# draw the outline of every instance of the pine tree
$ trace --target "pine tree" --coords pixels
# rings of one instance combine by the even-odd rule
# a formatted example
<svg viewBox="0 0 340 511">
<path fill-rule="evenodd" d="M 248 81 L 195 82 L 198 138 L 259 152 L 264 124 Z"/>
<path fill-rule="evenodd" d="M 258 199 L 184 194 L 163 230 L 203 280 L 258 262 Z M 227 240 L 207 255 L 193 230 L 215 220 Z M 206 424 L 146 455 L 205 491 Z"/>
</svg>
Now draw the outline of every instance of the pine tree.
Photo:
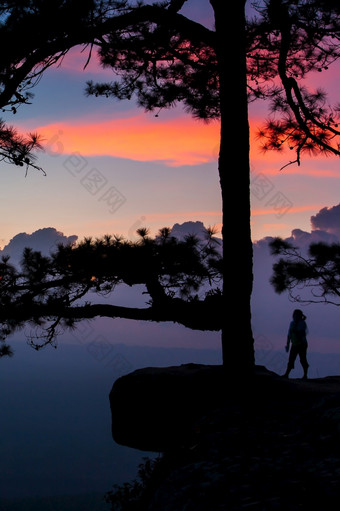
<svg viewBox="0 0 340 511">
<path fill-rule="evenodd" d="M 92 48 L 97 47 L 103 65 L 110 67 L 121 78 L 109 84 L 88 84 L 87 93 L 122 99 L 136 98 L 141 107 L 157 112 L 180 101 L 191 114 L 205 121 L 218 118 L 221 124 L 219 171 L 223 209 L 223 303 L 221 312 L 223 361 L 229 372 L 242 367 L 246 373 L 254 366 L 254 355 L 250 303 L 252 288 L 252 248 L 250 224 L 250 189 L 248 102 L 259 98 L 271 100 L 272 117 L 258 133 L 263 140 L 263 150 L 281 150 L 286 146 L 296 155 L 288 164 L 300 164 L 303 153 L 339 155 L 338 109 L 327 105 L 326 96 L 321 90 L 309 91 L 302 82 L 311 71 L 322 71 L 339 58 L 339 7 L 335 0 L 266 0 L 255 3 L 256 16 L 247 20 L 245 13 L 247 1 L 241 0 L 226 3 L 222 0 L 209 0 L 215 19 L 215 29 L 210 29 L 182 15 L 181 8 L 188 0 L 148 4 L 108 0 L 83 2 L 82 9 L 77 1 L 54 2 L 49 15 L 41 7 L 41 1 L 20 2 L 18 8 L 11 2 L 2 4 L 7 17 L 0 29 L 0 37 L 13 41 L 13 50 L 0 61 L 0 77 L 2 85 L 0 105 L 28 102 L 26 92 L 48 66 L 58 61 L 69 49 L 78 44 L 88 45 L 90 59 Z M 40 22 L 49 16 L 48 37 L 30 29 L 38 18 Z M 28 36 L 28 46 L 14 45 L 16 30 L 24 28 Z M 56 21 L 50 18 L 54 8 Z M 239 318 L 234 331 L 235 317 Z"/>
</svg>

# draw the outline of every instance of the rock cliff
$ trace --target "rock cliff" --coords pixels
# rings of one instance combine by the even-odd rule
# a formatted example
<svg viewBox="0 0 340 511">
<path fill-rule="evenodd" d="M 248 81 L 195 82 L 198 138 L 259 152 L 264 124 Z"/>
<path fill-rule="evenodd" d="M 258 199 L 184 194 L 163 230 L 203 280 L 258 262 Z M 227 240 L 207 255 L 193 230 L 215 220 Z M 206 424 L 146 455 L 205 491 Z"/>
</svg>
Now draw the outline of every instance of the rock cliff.
<svg viewBox="0 0 340 511">
<path fill-rule="evenodd" d="M 206 410 L 211 409 L 221 404 L 224 400 L 224 374 L 221 366 L 208 366 L 192 364 L 163 368 L 152 367 L 138 370 L 120 378 L 116 381 L 110 394 L 110 399 L 112 415 L 112 431 L 114 440 L 120 444 L 147 451 L 163 452 L 169 448 L 182 442 L 192 426 L 193 422 L 201 416 Z"/>
<path fill-rule="evenodd" d="M 110 395 L 114 439 L 119 443 L 141 449 L 160 451 L 164 453 L 159 468 L 155 470 L 154 482 L 150 483 L 142 509 L 149 511 L 202 511 L 235 510 L 267 511 L 276 510 L 289 511 L 332 510 L 340 497 L 340 376 L 305 381 L 284 379 L 259 366 L 250 380 L 227 378 L 220 366 L 189 365 L 166 368 L 147 368 L 123 377 L 116 382 Z"/>
</svg>

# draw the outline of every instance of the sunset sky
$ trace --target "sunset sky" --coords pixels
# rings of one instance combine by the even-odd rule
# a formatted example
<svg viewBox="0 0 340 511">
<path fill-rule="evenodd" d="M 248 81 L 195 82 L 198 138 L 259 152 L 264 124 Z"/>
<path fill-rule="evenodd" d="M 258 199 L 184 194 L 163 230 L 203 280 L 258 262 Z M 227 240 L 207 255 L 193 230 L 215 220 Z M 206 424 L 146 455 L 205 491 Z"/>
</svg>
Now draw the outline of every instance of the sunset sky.
<svg viewBox="0 0 340 511">
<path fill-rule="evenodd" d="M 206 123 L 195 120 L 180 107 L 147 114 L 133 102 L 84 96 L 86 81 L 109 81 L 114 79 L 111 71 L 100 68 L 95 54 L 85 69 L 89 51 L 73 48 L 59 66 L 49 69 L 35 88 L 32 104 L 19 107 L 16 115 L 4 111 L 0 116 L 23 133 L 38 132 L 43 139 L 44 151 L 37 153 L 37 164 L 46 171 L 30 170 L 0 162 L 0 251 L 6 246 L 15 265 L 26 242 L 36 250 L 53 251 L 56 240 L 65 243 L 79 238 L 118 234 L 133 240 L 139 227 L 149 227 L 153 235 L 164 226 L 200 221 L 221 231 L 221 198 L 217 165 L 219 146 L 219 122 Z M 37 352 L 26 346 L 30 325 L 8 338 L 16 356 L 1 358 L 0 386 L 8 391 L 0 393 L 0 408 L 4 410 L 0 440 L 0 497 L 48 496 L 109 490 L 111 485 L 133 479 L 140 461 L 126 448 L 115 444 L 111 437 L 111 418 L 108 397 L 114 378 L 141 367 L 175 365 L 190 363 L 221 364 L 221 336 L 219 331 L 196 331 L 177 324 L 135 321 L 99 317 L 92 321 L 81 321 L 76 329 L 58 336 L 58 350 L 47 348 Z M 295 164 L 279 170 L 295 157 L 290 152 L 261 154 L 256 132 L 268 115 L 268 104 L 259 102 L 250 104 L 252 235 L 254 242 L 254 286 L 252 296 L 252 325 L 255 344 L 256 363 L 280 374 L 284 373 L 288 356 L 285 350 L 287 331 L 295 305 L 285 293 L 277 295 L 270 283 L 273 261 L 265 237 L 276 236 L 289 237 L 294 228 L 301 247 L 306 247 L 312 241 L 340 239 L 340 158 L 303 158 L 300 168 Z M 312 304 L 308 307 L 302 304 L 307 317 L 310 369 L 312 379 L 340 372 L 339 307 Z M 94 301 L 130 307 L 142 307 L 149 298 L 142 286 L 120 286 L 111 296 L 97 296 Z M 331 104 L 339 103 L 339 65 L 308 77 L 308 87 L 328 90 Z M 182 13 L 212 27 L 212 14 L 209 0 L 192 0 L 185 3 Z M 230 140 L 229 174 L 238 172 L 238 141 L 235 133 L 235 140 Z M 230 196 L 234 209 L 230 223 L 238 223 L 238 190 L 230 187 Z M 298 363 L 293 378 L 302 376 Z"/>
<path fill-rule="evenodd" d="M 45 152 L 38 154 L 38 163 L 47 172 L 29 171 L 27 178 L 23 169 L 0 163 L 1 197 L 0 248 L 19 232 L 30 232 L 43 227 L 54 227 L 68 235 L 89 236 L 100 236 L 107 233 L 117 233 L 132 238 L 137 227 L 148 226 L 154 234 L 161 227 L 192 220 L 198 220 L 221 229 L 221 204 L 217 165 L 219 126 L 217 122 L 206 124 L 193 119 L 180 108 L 149 114 L 138 108 L 133 100 L 120 102 L 103 98 L 85 97 L 84 92 L 86 80 L 107 80 L 111 78 L 111 71 L 101 69 L 94 57 L 84 72 L 83 68 L 88 55 L 76 47 L 63 61 L 61 67 L 48 70 L 39 84 L 33 91 L 35 96 L 30 106 L 21 107 L 16 115 L 4 114 L 4 118 L 24 132 L 37 131 L 44 139 Z M 267 106 L 261 102 L 250 105 L 252 202 L 252 231 L 254 240 L 273 235 L 288 236 L 294 227 L 310 231 L 310 217 L 326 206 L 332 207 L 340 202 L 339 184 L 340 172 L 338 158 L 304 158 L 301 167 L 293 165 L 279 171 L 293 156 L 288 153 L 260 153 L 254 133 L 267 115 Z M 320 86 L 330 91 L 330 100 L 336 100 L 338 68 L 330 68 L 328 72 L 312 74 L 308 83 L 313 87 Z M 237 140 L 230 142 L 230 172 L 237 172 Z M 237 198 L 238 190 L 230 190 L 230 200 Z M 237 220 L 237 199 L 235 203 L 235 217 L 229 221 Z M 202 6 L 210 3 L 201 1 Z"/>
</svg>

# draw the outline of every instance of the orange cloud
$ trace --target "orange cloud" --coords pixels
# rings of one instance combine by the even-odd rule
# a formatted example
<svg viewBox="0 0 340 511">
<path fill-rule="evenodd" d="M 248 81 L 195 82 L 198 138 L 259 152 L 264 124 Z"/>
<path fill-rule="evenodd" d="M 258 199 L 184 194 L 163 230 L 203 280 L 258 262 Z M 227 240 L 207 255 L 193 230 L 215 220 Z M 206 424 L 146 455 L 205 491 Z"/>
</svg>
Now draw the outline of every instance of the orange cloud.
<svg viewBox="0 0 340 511">
<path fill-rule="evenodd" d="M 37 131 L 44 137 L 46 150 L 55 153 L 79 153 L 84 156 L 92 156 L 103 155 L 142 161 L 160 161 L 170 166 L 191 165 L 200 164 L 215 160 L 219 138 L 219 123 L 213 123 L 207 124 L 193 120 L 188 116 L 163 121 L 158 118 L 144 115 L 137 115 L 131 118 L 124 118 L 100 122 L 98 121 L 79 120 L 72 122 L 60 122 L 38 127 Z"/>
</svg>

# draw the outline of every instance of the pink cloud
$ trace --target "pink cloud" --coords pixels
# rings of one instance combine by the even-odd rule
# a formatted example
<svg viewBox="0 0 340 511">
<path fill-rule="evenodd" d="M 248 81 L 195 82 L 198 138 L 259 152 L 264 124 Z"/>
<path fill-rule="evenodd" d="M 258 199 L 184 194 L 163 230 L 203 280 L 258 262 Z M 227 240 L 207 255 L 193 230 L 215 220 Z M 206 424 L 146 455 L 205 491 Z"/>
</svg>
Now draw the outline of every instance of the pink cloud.
<svg viewBox="0 0 340 511">
<path fill-rule="evenodd" d="M 307 205 L 297 206 L 293 206 L 289 208 L 289 212 L 290 214 L 299 213 L 307 211 L 313 211 L 317 210 L 321 208 L 320 204 L 314 204 L 310 205 L 306 204 Z M 257 216 L 268 215 L 277 214 L 277 209 L 272 209 L 268 207 L 269 208 L 254 208 L 252 211 L 252 216 Z"/>
<path fill-rule="evenodd" d="M 193 165 L 205 163 L 216 159 L 216 149 L 219 139 L 219 127 L 218 123 L 207 124 L 195 121 L 188 116 L 163 121 L 158 118 L 141 115 L 137 115 L 131 118 L 124 118 L 106 121 L 99 121 L 83 119 L 72 122 L 58 122 L 35 128 L 44 137 L 46 150 L 70 154 L 76 152 L 84 156 L 91 156 L 104 155 L 141 161 L 161 161 L 170 166 Z"/>
</svg>

